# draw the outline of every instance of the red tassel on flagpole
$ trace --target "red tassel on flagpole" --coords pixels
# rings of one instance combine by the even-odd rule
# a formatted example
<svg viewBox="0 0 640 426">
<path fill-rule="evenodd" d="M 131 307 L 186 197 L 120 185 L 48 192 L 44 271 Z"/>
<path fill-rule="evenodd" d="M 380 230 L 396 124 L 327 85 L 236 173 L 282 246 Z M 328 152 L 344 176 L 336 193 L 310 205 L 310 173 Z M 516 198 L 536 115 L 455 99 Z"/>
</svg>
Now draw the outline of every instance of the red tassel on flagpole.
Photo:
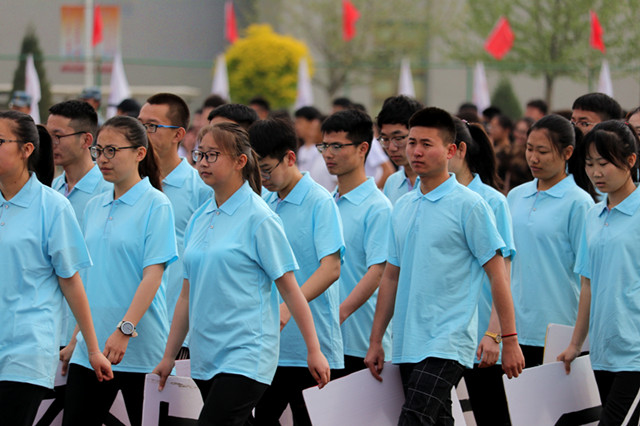
<svg viewBox="0 0 640 426">
<path fill-rule="evenodd" d="M 356 21 L 360 18 L 360 14 L 356 7 L 348 0 L 343 0 L 343 41 L 350 41 L 356 34 Z"/>
<path fill-rule="evenodd" d="M 504 16 L 500 18 L 487 39 L 484 46 L 485 50 L 497 59 L 500 60 L 506 55 L 513 45 L 514 35 L 507 19 Z"/>
<path fill-rule="evenodd" d="M 92 46 L 94 47 L 98 44 L 103 41 L 103 26 L 100 8 L 97 4 L 94 9 L 93 35 L 92 38 Z"/>
<path fill-rule="evenodd" d="M 236 21 L 236 18 L 232 1 L 227 1 L 225 4 L 225 37 L 229 42 L 233 44 L 237 40 L 238 36 Z"/>
<path fill-rule="evenodd" d="M 601 26 L 597 15 L 594 11 L 590 11 L 591 30 L 590 37 L 590 46 L 594 49 L 599 50 L 603 53 L 605 53 L 605 47 L 603 39 L 604 32 Z"/>
</svg>

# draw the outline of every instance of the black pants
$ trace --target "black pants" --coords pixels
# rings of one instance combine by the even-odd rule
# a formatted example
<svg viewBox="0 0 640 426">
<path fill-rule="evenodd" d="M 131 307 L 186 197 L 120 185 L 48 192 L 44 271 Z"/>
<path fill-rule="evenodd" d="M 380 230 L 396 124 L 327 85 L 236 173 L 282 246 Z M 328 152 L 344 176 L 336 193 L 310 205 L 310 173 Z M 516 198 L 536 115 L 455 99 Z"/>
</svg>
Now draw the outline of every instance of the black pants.
<svg viewBox="0 0 640 426">
<path fill-rule="evenodd" d="M 332 379 L 337 379 L 349 375 L 353 373 L 367 368 L 364 362 L 364 358 L 357 357 L 353 356 L 345 355 L 344 358 L 345 369 L 340 369 L 332 370 Z"/>
<path fill-rule="evenodd" d="M 626 417 L 635 398 L 640 390 L 640 372 L 616 372 L 600 371 L 596 370 L 594 372 L 603 408 L 599 425 L 606 426 L 620 425 Z M 629 422 L 629 426 L 636 426 L 639 424 L 640 412 L 640 403 Z"/>
<path fill-rule="evenodd" d="M 110 417 L 109 411 L 117 395 L 118 390 L 122 391 L 127 413 L 132 426 L 141 426 L 144 391 L 145 373 L 114 372 L 114 378 L 109 381 L 98 382 L 94 371 L 77 364 L 70 364 L 63 419 L 63 426 L 93 425 L 100 426 Z"/>
<path fill-rule="evenodd" d="M 464 377 L 470 400 L 471 405 L 477 426 L 510 425 L 510 419 L 502 377 L 503 373 L 501 364 L 485 368 L 478 368 L 477 363 L 473 369 L 466 369 L 464 373 Z"/>
<path fill-rule="evenodd" d="M 456 361 L 429 357 L 418 363 L 399 364 L 400 372 L 405 394 L 405 400 L 398 423 L 399 426 L 432 425 L 439 425 L 454 426 L 452 411 L 451 389 L 459 382 L 463 374 L 464 367 Z"/>
<path fill-rule="evenodd" d="M 0 381 L 0 423 L 8 425 L 23 426 L 32 426 L 40 404 L 44 397 L 50 390 L 44 387 L 27 383 L 7 381 Z"/>
<path fill-rule="evenodd" d="M 242 426 L 247 424 L 252 411 L 268 387 L 267 385 L 241 375 L 221 373 L 208 380 L 195 380 L 203 397 L 204 405 L 200 414 L 197 425 L 204 426 L 222 425 L 227 426 Z"/>
<path fill-rule="evenodd" d="M 525 361 L 525 368 L 528 368 L 537 366 L 542 365 L 544 356 L 544 347 L 525 345 L 520 344 L 520 347 L 522 351 Z"/>
</svg>

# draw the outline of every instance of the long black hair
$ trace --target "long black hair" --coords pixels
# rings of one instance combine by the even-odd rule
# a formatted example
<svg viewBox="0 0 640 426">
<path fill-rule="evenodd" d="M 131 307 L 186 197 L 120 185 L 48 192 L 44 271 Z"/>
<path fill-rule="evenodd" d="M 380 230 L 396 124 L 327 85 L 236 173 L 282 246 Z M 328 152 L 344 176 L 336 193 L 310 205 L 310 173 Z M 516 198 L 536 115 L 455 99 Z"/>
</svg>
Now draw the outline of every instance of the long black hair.
<svg viewBox="0 0 640 426">
<path fill-rule="evenodd" d="M 497 165 L 495 153 L 491 142 L 483 127 L 476 123 L 468 123 L 456 117 L 453 117 L 456 131 L 455 143 L 458 147 L 462 141 L 467 145 L 467 151 L 464 160 L 472 173 L 477 173 L 482 181 L 484 183 L 500 191 L 501 181 L 497 173 Z"/>
</svg>

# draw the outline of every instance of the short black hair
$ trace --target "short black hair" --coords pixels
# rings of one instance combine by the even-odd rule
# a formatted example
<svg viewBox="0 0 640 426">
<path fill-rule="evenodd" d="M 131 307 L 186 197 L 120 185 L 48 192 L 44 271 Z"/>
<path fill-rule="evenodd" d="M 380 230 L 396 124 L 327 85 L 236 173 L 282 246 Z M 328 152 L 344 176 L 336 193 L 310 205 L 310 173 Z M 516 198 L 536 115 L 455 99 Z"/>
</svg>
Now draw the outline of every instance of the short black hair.
<svg viewBox="0 0 640 426">
<path fill-rule="evenodd" d="M 623 117 L 623 112 L 619 103 L 611 97 L 602 93 L 590 93 L 578 97 L 574 102 L 572 106 L 572 110 L 579 109 L 596 113 L 601 119 L 603 121 L 615 119 L 619 119 Z"/>
<path fill-rule="evenodd" d="M 95 136 L 98 128 L 98 118 L 95 109 L 86 102 L 79 100 L 68 100 L 53 105 L 49 109 L 49 113 L 52 115 L 57 115 L 65 117 L 71 120 L 69 125 L 76 131 L 82 131 L 90 133 Z"/>
<path fill-rule="evenodd" d="M 179 126 L 186 130 L 188 128 L 190 120 L 190 114 L 188 106 L 182 98 L 172 93 L 158 93 L 148 98 L 146 102 L 152 105 L 168 105 L 169 109 L 167 116 L 172 125 Z"/>
<path fill-rule="evenodd" d="M 548 105 L 544 100 L 540 99 L 533 99 L 526 104 L 526 107 L 530 107 L 535 108 L 539 110 L 544 114 L 542 115 L 547 115 L 548 113 Z"/>
<path fill-rule="evenodd" d="M 297 109 L 294 114 L 295 118 L 303 118 L 309 121 L 316 120 L 323 120 L 324 118 L 322 113 L 316 108 L 312 106 L 307 106 Z"/>
<path fill-rule="evenodd" d="M 369 146 L 366 154 L 367 156 L 371 148 L 371 144 L 373 137 L 373 123 L 369 115 L 362 111 L 355 109 L 345 109 L 337 112 L 331 115 L 322 123 L 321 130 L 322 133 L 342 132 L 347 132 L 346 138 L 350 141 L 359 145 L 363 142 L 367 142 Z"/>
<path fill-rule="evenodd" d="M 268 118 L 268 119 L 256 121 L 248 130 L 250 142 L 253 148 L 260 158 L 271 157 L 279 159 L 283 158 L 289 150 L 295 152 L 297 147 L 297 140 L 295 130 L 291 120 L 279 118 Z"/>
<path fill-rule="evenodd" d="M 229 102 L 219 95 L 215 94 L 212 94 L 207 97 L 203 103 L 202 109 L 203 108 L 216 108 Z"/>
<path fill-rule="evenodd" d="M 338 97 L 333 100 L 332 105 L 335 106 L 339 106 L 344 108 L 347 109 L 351 108 L 353 105 L 353 103 L 349 98 L 345 97 Z"/>
<path fill-rule="evenodd" d="M 486 117 L 490 120 L 495 116 L 500 114 L 502 113 L 501 109 L 495 106 L 489 106 L 482 111 L 482 115 Z"/>
<path fill-rule="evenodd" d="M 423 108 L 423 105 L 417 100 L 404 95 L 388 97 L 384 102 L 381 110 L 376 119 L 376 124 L 380 130 L 384 124 L 400 124 L 409 127 L 409 120 L 413 114 Z"/>
<path fill-rule="evenodd" d="M 216 117 L 222 117 L 230 120 L 238 124 L 246 130 L 255 122 L 258 121 L 259 118 L 255 110 L 245 105 L 239 104 L 224 104 L 211 111 L 207 119 L 209 121 Z"/>
<path fill-rule="evenodd" d="M 450 113 L 442 109 L 435 107 L 427 107 L 416 112 L 409 120 L 409 128 L 418 127 L 423 127 L 434 128 L 438 130 L 440 136 L 445 144 L 455 143 L 456 132 L 454 120 Z"/>
<path fill-rule="evenodd" d="M 249 102 L 249 106 L 254 104 L 259 106 L 265 110 L 270 112 L 270 103 L 264 97 L 260 96 L 255 96 L 257 97 L 253 97 Z"/>
</svg>

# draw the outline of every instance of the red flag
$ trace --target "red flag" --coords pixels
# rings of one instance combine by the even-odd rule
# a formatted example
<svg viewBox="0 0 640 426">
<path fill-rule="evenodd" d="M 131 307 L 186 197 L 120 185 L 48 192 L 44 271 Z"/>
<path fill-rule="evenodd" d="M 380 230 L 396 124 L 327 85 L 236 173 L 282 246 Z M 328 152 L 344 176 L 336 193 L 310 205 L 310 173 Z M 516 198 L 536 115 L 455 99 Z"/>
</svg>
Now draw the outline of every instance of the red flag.
<svg viewBox="0 0 640 426">
<path fill-rule="evenodd" d="M 348 41 L 355 37 L 356 33 L 356 28 L 355 24 L 360 17 L 360 14 L 356 7 L 348 0 L 343 0 L 343 40 Z"/>
<path fill-rule="evenodd" d="M 98 44 L 103 41 L 103 26 L 100 8 L 97 4 L 94 9 L 93 33 L 92 40 L 92 46 L 94 47 Z"/>
<path fill-rule="evenodd" d="M 604 33 L 596 13 L 594 11 L 590 11 L 591 28 L 590 39 L 590 46 L 595 49 L 599 50 L 603 53 L 605 53 L 605 47 L 604 42 L 602 37 Z"/>
<path fill-rule="evenodd" d="M 514 35 L 507 19 L 503 15 L 498 21 L 486 41 L 484 46 L 485 50 L 500 61 L 512 47 L 514 39 Z"/>
<path fill-rule="evenodd" d="M 227 1 L 225 4 L 225 36 L 227 40 L 231 43 L 233 43 L 237 40 L 238 36 L 236 21 L 236 18 L 232 1 Z"/>
</svg>

